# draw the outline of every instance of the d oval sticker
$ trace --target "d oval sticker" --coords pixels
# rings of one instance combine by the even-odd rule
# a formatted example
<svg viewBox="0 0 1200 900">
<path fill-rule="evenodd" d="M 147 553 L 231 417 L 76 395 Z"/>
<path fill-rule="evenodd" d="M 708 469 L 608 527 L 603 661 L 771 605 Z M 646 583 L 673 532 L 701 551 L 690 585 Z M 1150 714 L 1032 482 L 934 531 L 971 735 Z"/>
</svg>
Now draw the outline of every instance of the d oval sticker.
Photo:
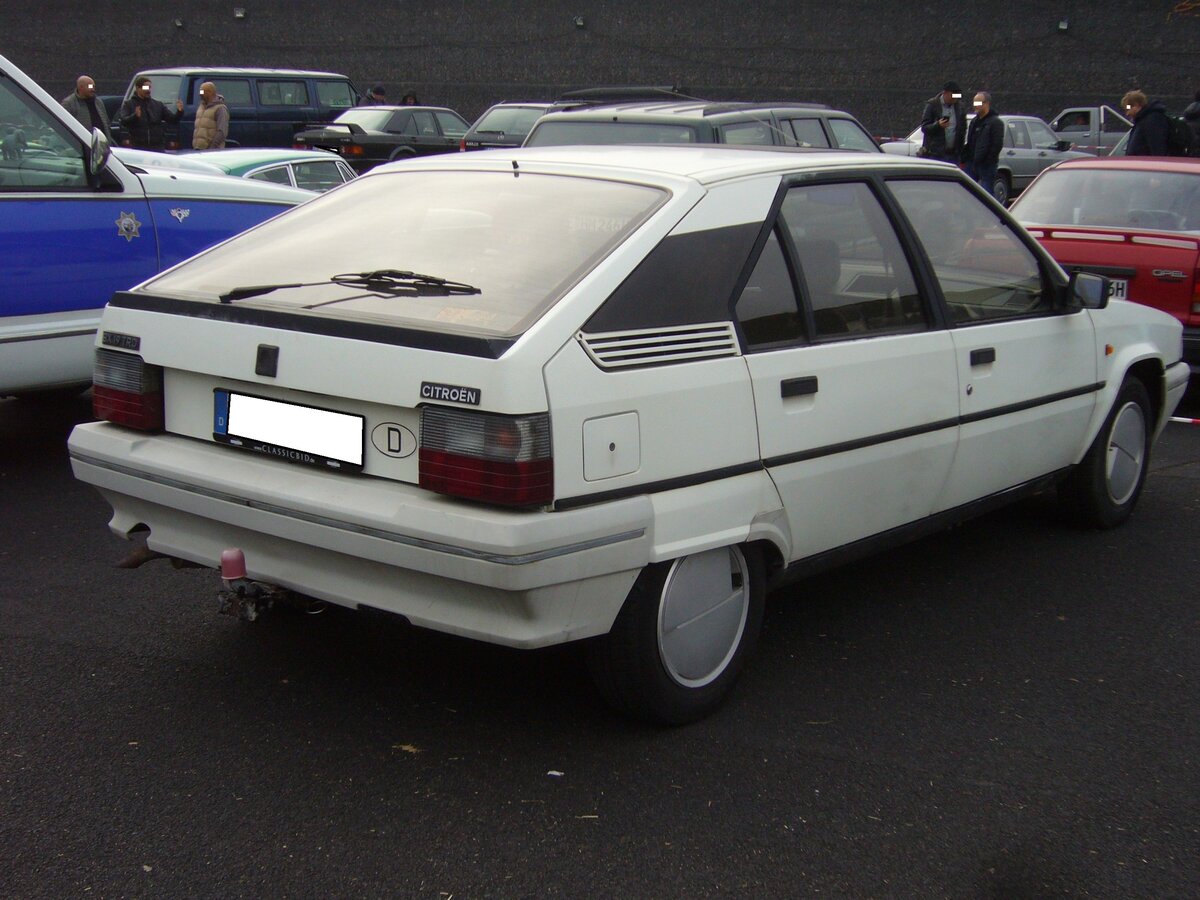
<svg viewBox="0 0 1200 900">
<path fill-rule="evenodd" d="M 405 458 L 413 454 L 417 448 L 417 440 L 415 435 L 409 428 L 395 423 L 386 422 L 378 425 L 372 430 L 371 437 L 372 443 L 379 452 L 394 458 Z"/>
</svg>

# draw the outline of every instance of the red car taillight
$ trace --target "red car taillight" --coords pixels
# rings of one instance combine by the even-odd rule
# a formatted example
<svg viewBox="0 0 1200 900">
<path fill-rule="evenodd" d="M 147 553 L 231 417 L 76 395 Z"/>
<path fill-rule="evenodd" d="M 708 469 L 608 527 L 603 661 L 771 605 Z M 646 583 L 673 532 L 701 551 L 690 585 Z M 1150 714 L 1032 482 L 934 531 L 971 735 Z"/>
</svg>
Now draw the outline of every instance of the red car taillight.
<svg viewBox="0 0 1200 900">
<path fill-rule="evenodd" d="M 146 365 L 140 356 L 108 350 L 96 350 L 93 383 L 93 410 L 96 418 L 146 431 L 157 431 L 162 429 L 164 421 L 164 407 L 162 385 L 162 371 L 160 367 Z"/>
<path fill-rule="evenodd" d="M 511 506 L 536 506 L 553 502 L 553 462 L 551 448 L 549 415 L 545 413 L 521 416 L 511 416 L 439 407 L 427 407 L 422 410 L 419 461 L 419 485 L 425 489 L 458 497 Z"/>
<path fill-rule="evenodd" d="M 459 149 L 461 153 L 466 151 L 466 146 L 465 137 L 460 139 Z"/>
<path fill-rule="evenodd" d="M 292 147 L 293 149 L 298 150 L 308 150 L 309 148 L 307 144 L 298 141 L 294 141 Z"/>
<path fill-rule="evenodd" d="M 340 152 L 345 156 L 362 156 L 364 151 L 362 145 L 350 144 L 340 146 Z"/>
</svg>

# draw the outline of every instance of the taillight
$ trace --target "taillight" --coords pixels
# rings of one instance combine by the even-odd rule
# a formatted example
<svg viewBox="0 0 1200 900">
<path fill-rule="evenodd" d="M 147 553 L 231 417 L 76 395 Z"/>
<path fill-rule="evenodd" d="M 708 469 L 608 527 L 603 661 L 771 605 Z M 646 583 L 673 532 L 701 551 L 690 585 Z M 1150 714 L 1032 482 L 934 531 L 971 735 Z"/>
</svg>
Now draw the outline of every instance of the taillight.
<svg viewBox="0 0 1200 900">
<path fill-rule="evenodd" d="M 466 152 L 466 146 L 465 137 L 460 139 L 459 148 L 460 152 Z"/>
<path fill-rule="evenodd" d="M 346 156 L 363 156 L 363 148 L 361 145 L 353 144 L 346 144 L 339 148 L 341 153 Z"/>
<path fill-rule="evenodd" d="M 521 416 L 510 416 L 440 407 L 427 407 L 422 410 L 419 458 L 419 485 L 429 490 L 458 497 L 511 506 L 535 506 L 553 502 L 553 462 L 551 448 L 549 415 L 545 413 Z"/>
<path fill-rule="evenodd" d="M 145 431 L 157 431 L 162 429 L 164 421 L 164 408 L 162 386 L 162 371 L 160 367 L 146 365 L 139 355 L 100 349 L 96 351 L 93 381 L 93 411 L 97 418 Z"/>
<path fill-rule="evenodd" d="M 292 147 L 293 149 L 298 150 L 308 150 L 309 148 L 307 144 L 298 141 L 294 141 Z"/>
</svg>

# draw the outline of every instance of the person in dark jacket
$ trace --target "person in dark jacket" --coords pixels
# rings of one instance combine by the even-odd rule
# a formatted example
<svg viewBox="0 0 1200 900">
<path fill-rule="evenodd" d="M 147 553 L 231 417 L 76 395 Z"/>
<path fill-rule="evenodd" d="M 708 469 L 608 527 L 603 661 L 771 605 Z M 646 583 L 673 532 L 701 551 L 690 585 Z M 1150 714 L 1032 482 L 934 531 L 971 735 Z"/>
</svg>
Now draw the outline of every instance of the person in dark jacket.
<svg viewBox="0 0 1200 900">
<path fill-rule="evenodd" d="M 169 111 L 163 103 L 151 96 L 152 82 L 147 76 L 140 76 L 136 79 L 133 93 L 122 105 L 118 113 L 118 121 L 128 129 L 131 145 L 137 148 L 151 150 L 165 150 L 165 122 L 177 123 L 182 115 L 184 108 L 183 102 L 177 98 L 174 110 Z"/>
<path fill-rule="evenodd" d="M 1183 112 L 1183 116 L 1193 133 L 1195 145 L 1200 146 L 1200 91 L 1197 91 L 1194 96 L 1194 102 L 1189 105 Z"/>
<path fill-rule="evenodd" d="M 375 84 L 359 103 L 360 106 L 383 105 L 387 104 L 386 90 L 384 84 Z"/>
<path fill-rule="evenodd" d="M 62 106 L 69 112 L 87 129 L 99 128 L 106 137 L 111 136 L 110 123 L 104 104 L 97 98 L 94 79 L 87 75 L 81 75 L 77 78 L 76 91 L 61 101 Z"/>
<path fill-rule="evenodd" d="M 1169 156 L 1168 142 L 1170 126 L 1167 117 L 1165 105 L 1160 101 L 1148 102 L 1146 95 L 1140 91 L 1131 91 L 1126 93 L 1122 99 L 1122 105 L 1127 117 L 1134 123 L 1129 135 L 1126 153 L 1129 156 Z"/>
<path fill-rule="evenodd" d="M 969 175 L 994 196 L 999 156 L 1004 144 L 1004 125 L 999 116 L 992 109 L 992 98 L 990 92 L 982 91 L 975 94 L 973 104 L 976 115 L 968 127 L 963 158 Z"/>
<path fill-rule="evenodd" d="M 921 120 L 922 140 L 922 156 L 957 163 L 962 155 L 966 131 L 966 120 L 961 102 L 962 93 L 958 84 L 952 80 L 944 84 L 942 92 L 932 97 L 927 101 Z"/>
</svg>

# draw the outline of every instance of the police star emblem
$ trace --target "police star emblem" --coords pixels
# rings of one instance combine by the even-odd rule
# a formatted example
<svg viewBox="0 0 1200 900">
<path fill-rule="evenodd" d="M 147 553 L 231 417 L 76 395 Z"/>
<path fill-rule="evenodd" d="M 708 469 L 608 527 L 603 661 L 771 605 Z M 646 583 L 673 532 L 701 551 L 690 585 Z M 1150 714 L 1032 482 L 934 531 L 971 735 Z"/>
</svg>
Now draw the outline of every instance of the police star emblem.
<svg viewBox="0 0 1200 900">
<path fill-rule="evenodd" d="M 140 237 L 140 223 L 134 213 L 122 211 L 115 223 L 118 229 L 118 234 L 126 239 L 127 242 L 131 242 L 133 238 Z"/>
</svg>

